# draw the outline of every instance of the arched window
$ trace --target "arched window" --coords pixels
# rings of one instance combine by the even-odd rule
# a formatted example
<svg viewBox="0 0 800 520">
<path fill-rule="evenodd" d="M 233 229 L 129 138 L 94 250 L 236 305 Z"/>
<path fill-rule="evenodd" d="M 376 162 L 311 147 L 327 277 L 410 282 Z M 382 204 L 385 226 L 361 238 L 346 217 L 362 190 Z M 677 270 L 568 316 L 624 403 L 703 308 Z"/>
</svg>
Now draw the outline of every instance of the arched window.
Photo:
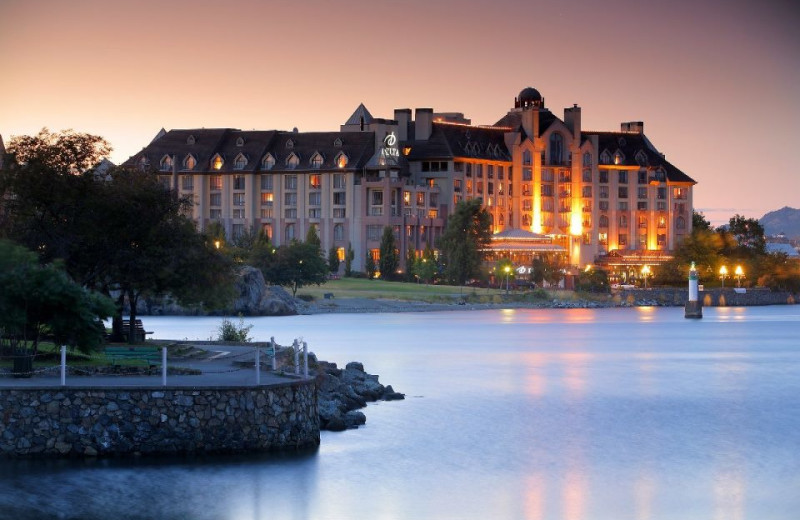
<svg viewBox="0 0 800 520">
<path fill-rule="evenodd" d="M 196 141 L 195 137 L 193 135 L 189 135 L 187 138 L 187 144 L 190 145 L 194 145 Z"/>
<path fill-rule="evenodd" d="M 150 163 L 146 156 L 144 156 L 140 158 L 139 163 L 139 169 L 142 171 L 147 171 L 150 167 Z"/>
<path fill-rule="evenodd" d="M 681 230 L 687 229 L 686 228 L 686 219 L 682 216 L 678 216 L 676 220 L 676 229 Z"/>
<path fill-rule="evenodd" d="M 211 161 L 212 169 L 216 170 L 220 170 L 223 166 L 224 162 L 222 158 L 219 154 L 215 154 Z"/>
<path fill-rule="evenodd" d="M 244 140 L 242 137 L 238 137 L 236 141 L 236 146 L 238 147 L 242 147 L 244 144 Z"/>
<path fill-rule="evenodd" d="M 262 165 L 263 169 L 267 170 L 271 170 L 274 166 L 276 161 L 275 160 L 275 159 L 272 155 L 268 153 L 263 159 L 262 161 Z"/>
<path fill-rule="evenodd" d="M 343 224 L 339 223 L 340 224 L 334 224 L 333 235 L 334 240 L 343 240 L 344 238 L 344 228 Z"/>
<path fill-rule="evenodd" d="M 558 165 L 562 164 L 563 148 L 563 136 L 557 132 L 553 132 L 550 137 L 550 145 L 549 149 L 550 155 L 550 164 Z"/>
<path fill-rule="evenodd" d="M 605 215 L 601 215 L 599 219 L 599 228 L 608 228 L 609 226 L 609 220 L 607 216 Z"/>
<path fill-rule="evenodd" d="M 340 168 L 344 168 L 348 165 L 349 159 L 345 153 L 341 152 L 337 155 L 337 156 L 335 160 L 336 165 Z"/>
<path fill-rule="evenodd" d="M 243 170 L 246 166 L 248 162 L 246 157 L 242 154 L 240 152 L 235 159 L 234 164 L 234 169 L 237 170 Z"/>
<path fill-rule="evenodd" d="M 531 154 L 532 153 L 528 150 L 524 150 L 523 153 L 523 165 L 530 166 L 532 161 Z"/>
<path fill-rule="evenodd" d="M 294 223 L 290 223 L 286 225 L 285 230 L 285 238 L 287 243 L 290 241 L 295 239 L 295 225 Z"/>
<path fill-rule="evenodd" d="M 168 155 L 166 155 L 161 159 L 160 166 L 160 170 L 163 171 L 168 171 L 172 170 L 173 162 L 172 157 Z"/>
<path fill-rule="evenodd" d="M 294 142 L 292 139 L 288 139 L 285 145 L 286 149 L 292 149 L 294 146 Z"/>
<path fill-rule="evenodd" d="M 196 160 L 193 155 L 189 154 L 184 158 L 183 165 L 183 169 L 188 170 L 192 170 L 195 168 L 196 164 Z"/>
<path fill-rule="evenodd" d="M 286 162 L 286 164 L 288 168 L 295 169 L 299 164 L 300 160 L 298 156 L 294 153 L 293 152 L 287 157 Z"/>
<path fill-rule="evenodd" d="M 311 163 L 312 168 L 317 169 L 321 168 L 322 165 L 324 160 L 321 154 L 317 153 L 315 153 L 311 158 L 310 165 Z"/>
<path fill-rule="evenodd" d="M 586 151 L 583 155 L 583 166 L 591 166 L 592 164 L 592 157 L 590 153 Z"/>
<path fill-rule="evenodd" d="M 635 157 L 636 163 L 640 166 L 646 166 L 648 162 L 646 154 L 641 150 L 639 150 L 636 155 Z"/>
</svg>

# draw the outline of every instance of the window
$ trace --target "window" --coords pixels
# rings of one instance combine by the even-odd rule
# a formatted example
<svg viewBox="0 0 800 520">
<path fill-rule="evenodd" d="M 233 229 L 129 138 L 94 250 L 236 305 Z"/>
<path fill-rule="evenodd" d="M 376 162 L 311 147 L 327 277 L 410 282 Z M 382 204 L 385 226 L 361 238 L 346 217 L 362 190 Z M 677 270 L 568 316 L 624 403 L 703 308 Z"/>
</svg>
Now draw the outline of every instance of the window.
<svg viewBox="0 0 800 520">
<path fill-rule="evenodd" d="M 308 213 L 308 217 L 313 219 L 317 219 L 321 218 L 321 208 L 309 208 Z"/>
<path fill-rule="evenodd" d="M 608 183 L 608 171 L 602 169 L 599 173 L 599 182 L 602 183 Z"/>
<path fill-rule="evenodd" d="M 210 190 L 215 191 L 221 191 L 222 189 L 222 176 L 220 175 L 214 175 L 210 177 Z"/>
<path fill-rule="evenodd" d="M 666 211 L 666 202 L 660 201 L 657 203 L 656 209 L 659 211 Z"/>
<path fill-rule="evenodd" d="M 417 192 L 416 195 L 416 205 L 419 206 L 425 206 L 425 193 L 423 192 Z"/>
<path fill-rule="evenodd" d="M 343 174 L 334 174 L 333 177 L 333 188 L 336 189 L 344 189 L 346 186 L 345 175 Z"/>
<path fill-rule="evenodd" d="M 273 204 L 274 198 L 274 194 L 271 192 L 263 192 L 261 195 L 261 204 L 270 206 Z"/>
<path fill-rule="evenodd" d="M 601 245 L 607 245 L 608 243 L 608 233 L 604 232 L 598 234 L 598 243 Z"/>
<path fill-rule="evenodd" d="M 334 208 L 333 211 L 333 217 L 336 218 L 345 218 L 346 216 L 346 209 L 344 208 Z"/>
<path fill-rule="evenodd" d="M 274 157 L 270 154 L 269 153 L 263 158 L 262 163 L 262 167 L 266 170 L 271 170 L 274 166 L 276 162 Z"/>
<path fill-rule="evenodd" d="M 310 189 L 320 189 L 321 187 L 321 175 L 319 174 L 313 174 L 309 176 L 309 185 Z"/>
<path fill-rule="evenodd" d="M 627 246 L 628 240 L 628 234 L 626 233 L 620 233 L 618 236 L 618 242 L 619 246 Z"/>
<path fill-rule="evenodd" d="M 623 228 L 628 226 L 628 220 L 626 215 L 620 215 L 619 218 L 619 226 Z"/>
<path fill-rule="evenodd" d="M 292 241 L 295 237 L 295 225 L 294 223 L 290 223 L 285 226 L 285 237 L 287 241 Z"/>
<path fill-rule="evenodd" d="M 476 177 L 478 178 L 482 178 L 483 176 L 483 165 L 481 164 L 476 164 L 475 167 L 476 173 Z"/>
<path fill-rule="evenodd" d="M 550 164 L 558 165 L 562 164 L 563 146 L 563 137 L 560 133 L 554 132 L 550 137 L 549 149 L 550 157 Z"/>
<path fill-rule="evenodd" d="M 334 240 L 343 240 L 344 238 L 344 225 L 340 223 L 334 225 L 333 232 L 333 236 Z"/>
<path fill-rule="evenodd" d="M 592 186 L 583 186 L 582 189 L 582 197 L 585 198 L 591 198 L 592 196 Z"/>
<path fill-rule="evenodd" d="M 367 225 L 367 240 L 376 241 L 381 239 L 382 233 L 382 225 Z"/>
<path fill-rule="evenodd" d="M 497 179 L 499 180 L 503 180 L 504 178 L 504 168 L 501 164 L 496 167 L 497 171 Z"/>
<path fill-rule="evenodd" d="M 150 164 L 149 160 L 145 157 L 144 156 L 140 158 L 139 163 L 139 168 L 141 171 L 145 171 L 149 169 L 150 168 Z"/>
<path fill-rule="evenodd" d="M 293 152 L 287 157 L 286 162 L 286 166 L 291 169 L 294 169 L 299 165 L 300 161 L 299 157 L 294 153 Z"/>
<path fill-rule="evenodd" d="M 222 199 L 221 198 L 221 193 L 214 193 L 210 194 L 209 202 L 210 206 L 217 206 L 217 207 L 221 206 Z"/>
<path fill-rule="evenodd" d="M 532 207 L 532 203 L 531 199 L 524 199 L 522 202 L 522 207 L 523 211 L 530 211 Z"/>
<path fill-rule="evenodd" d="M 168 155 L 166 155 L 161 159 L 160 166 L 160 170 L 163 171 L 170 171 L 172 170 L 173 162 L 172 157 Z"/>
<path fill-rule="evenodd" d="M 493 179 L 494 177 L 494 166 L 492 165 L 488 165 L 487 168 L 487 178 L 489 179 Z"/>
<path fill-rule="evenodd" d="M 605 199 L 609 198 L 609 187 L 607 186 L 599 186 L 599 197 Z"/>
<path fill-rule="evenodd" d="M 472 175 L 472 164 L 470 163 L 466 163 L 466 172 L 465 172 L 467 177 L 471 177 Z"/>
<path fill-rule="evenodd" d="M 234 161 L 234 170 L 243 170 L 247 164 L 248 162 L 246 158 L 242 153 L 238 154 Z"/>
<path fill-rule="evenodd" d="M 346 203 L 346 192 L 334 192 L 333 195 L 333 204 L 336 205 L 345 205 Z"/>
<path fill-rule="evenodd" d="M 541 196 L 544 197 L 552 197 L 554 193 L 554 189 L 552 184 L 542 184 L 541 187 Z"/>
<path fill-rule="evenodd" d="M 667 189 L 664 187 L 658 187 L 657 190 L 657 199 L 661 200 L 665 200 L 666 199 Z"/>
<path fill-rule="evenodd" d="M 220 170 L 223 166 L 224 162 L 222 158 L 219 154 L 215 154 L 211 161 L 212 169 L 216 170 Z"/>
<path fill-rule="evenodd" d="M 462 191 L 462 181 L 459 179 L 454 179 L 453 184 L 453 188 L 454 192 L 459 193 Z"/>
<path fill-rule="evenodd" d="M 241 147 L 244 146 L 244 140 L 242 137 L 238 137 L 236 141 L 236 145 L 237 147 Z"/>
<path fill-rule="evenodd" d="M 210 209 L 209 214 L 209 218 L 212 220 L 220 220 L 221 218 L 221 209 Z"/>
<path fill-rule="evenodd" d="M 623 186 L 619 186 L 621 187 L 618 187 L 618 198 L 623 199 L 629 198 L 628 197 L 628 188 Z"/>
<path fill-rule="evenodd" d="M 284 204 L 287 206 L 296 206 L 297 204 L 297 193 L 284 193 Z"/>
<path fill-rule="evenodd" d="M 182 190 L 189 191 L 193 190 L 193 176 L 191 175 L 182 175 L 181 178 L 181 186 Z"/>
<path fill-rule="evenodd" d="M 245 210 L 240 208 L 241 209 L 233 209 L 233 213 L 232 217 L 235 219 L 244 219 L 245 217 Z"/>
<path fill-rule="evenodd" d="M 606 201 L 599 201 L 599 209 L 602 211 L 608 211 L 609 207 L 609 203 L 606 199 Z"/>
<path fill-rule="evenodd" d="M 531 181 L 533 176 L 532 175 L 532 169 L 530 168 L 523 168 L 522 179 L 524 181 Z"/>
<path fill-rule="evenodd" d="M 271 191 L 273 188 L 273 179 L 272 175 L 261 175 L 261 190 L 267 190 Z"/>
<path fill-rule="evenodd" d="M 189 135 L 187 138 L 187 141 L 186 141 L 188 145 L 194 145 L 196 141 L 196 139 L 193 135 Z"/>
<path fill-rule="evenodd" d="M 295 190 L 297 189 L 297 176 L 295 175 L 287 175 L 285 178 L 285 187 L 286 189 Z"/>
<path fill-rule="evenodd" d="M 648 209 L 648 205 L 647 201 L 638 201 L 637 204 L 637 210 L 641 211 L 645 211 Z"/>
<path fill-rule="evenodd" d="M 600 162 L 603 164 L 609 164 L 611 161 L 611 157 L 607 150 L 604 150 L 601 155 L 600 158 Z"/>
<path fill-rule="evenodd" d="M 678 216 L 676 220 L 676 229 L 681 230 L 687 229 L 686 228 L 686 219 L 682 216 Z"/>
<path fill-rule="evenodd" d="M 628 182 L 628 172 L 624 170 L 620 170 L 619 172 L 618 170 L 618 182 L 621 184 L 627 184 Z"/>
<path fill-rule="evenodd" d="M 489 195 L 493 195 L 494 193 L 494 183 L 492 182 L 487 182 L 487 194 Z"/>
<path fill-rule="evenodd" d="M 372 190 L 371 193 L 371 205 L 376 206 L 382 206 L 383 204 L 383 192 L 380 190 Z"/>
<path fill-rule="evenodd" d="M 642 170 L 640 171 L 639 171 L 637 176 L 638 178 L 638 184 L 646 184 L 648 183 L 647 172 Z"/>
<path fill-rule="evenodd" d="M 318 153 L 315 153 L 312 157 L 310 163 L 313 169 L 320 169 L 324 161 L 322 155 Z"/>
<path fill-rule="evenodd" d="M 571 172 L 568 170 L 560 170 L 559 173 L 559 182 L 571 182 Z"/>
<path fill-rule="evenodd" d="M 242 175 L 235 175 L 233 178 L 233 189 L 236 190 L 244 190 L 245 188 L 245 177 Z"/>
<path fill-rule="evenodd" d="M 345 153 L 341 152 L 336 156 L 335 163 L 338 168 L 344 168 L 348 165 L 349 159 Z"/>
<path fill-rule="evenodd" d="M 686 199 L 688 194 L 688 189 L 686 188 L 677 187 L 673 188 L 673 195 L 675 199 Z"/>
<path fill-rule="evenodd" d="M 591 166 L 592 164 L 592 158 L 590 153 L 586 151 L 583 155 L 583 166 Z"/>
<path fill-rule="evenodd" d="M 637 193 L 639 199 L 647 199 L 648 195 L 646 187 L 642 187 L 638 188 Z"/>
<path fill-rule="evenodd" d="M 482 195 L 484 191 L 483 188 L 483 182 L 478 182 L 476 186 L 477 188 L 477 194 Z"/>
<path fill-rule="evenodd" d="M 648 220 L 646 216 L 639 216 L 638 219 L 638 228 L 641 229 L 645 229 L 646 231 L 648 224 Z"/>
<path fill-rule="evenodd" d="M 311 192 L 309 193 L 308 202 L 310 206 L 320 206 L 321 204 L 321 192 L 315 191 L 317 192 Z"/>
<path fill-rule="evenodd" d="M 297 208 L 286 208 L 284 211 L 284 217 L 288 219 L 292 219 L 297 218 Z"/>
<path fill-rule="evenodd" d="M 592 182 L 592 171 L 589 169 L 585 169 L 584 171 L 583 169 L 582 180 L 583 182 L 588 183 Z"/>
<path fill-rule="evenodd" d="M 661 247 L 667 246 L 666 245 L 666 234 L 657 234 L 657 245 Z"/>
<path fill-rule="evenodd" d="M 261 218 L 273 218 L 273 208 L 269 207 L 267 208 L 262 208 L 261 211 Z"/>
<path fill-rule="evenodd" d="M 233 196 L 233 205 L 236 206 L 244 206 L 245 204 L 245 194 L 243 193 L 234 193 Z"/>
<path fill-rule="evenodd" d="M 638 247 L 640 249 L 647 249 L 647 235 L 646 231 L 644 232 L 640 232 L 637 237 Z"/>
<path fill-rule="evenodd" d="M 532 165 L 531 152 L 528 150 L 524 150 L 523 153 L 523 157 L 522 164 L 526 166 L 530 166 Z"/>
<path fill-rule="evenodd" d="M 183 165 L 183 169 L 188 170 L 192 170 L 195 168 L 196 164 L 196 159 L 190 154 L 184 158 Z"/>
<path fill-rule="evenodd" d="M 666 224 L 667 220 L 665 216 L 662 215 L 658 217 L 658 228 L 666 228 Z"/>
<path fill-rule="evenodd" d="M 618 210 L 625 211 L 629 210 L 628 209 L 628 202 L 626 201 L 620 201 L 622 202 L 618 202 Z"/>
</svg>

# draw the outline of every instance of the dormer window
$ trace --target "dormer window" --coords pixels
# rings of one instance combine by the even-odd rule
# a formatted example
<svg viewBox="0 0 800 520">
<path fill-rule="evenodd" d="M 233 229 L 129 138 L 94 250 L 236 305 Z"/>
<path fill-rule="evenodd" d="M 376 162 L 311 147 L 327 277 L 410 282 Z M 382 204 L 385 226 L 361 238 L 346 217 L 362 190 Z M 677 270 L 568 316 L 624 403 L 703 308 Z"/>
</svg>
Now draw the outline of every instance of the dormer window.
<svg viewBox="0 0 800 520">
<path fill-rule="evenodd" d="M 339 148 L 341 148 L 343 144 L 343 142 L 341 138 L 337 137 L 334 141 L 334 147 Z"/>
<path fill-rule="evenodd" d="M 347 155 L 342 152 L 341 152 L 336 156 L 335 163 L 338 168 L 345 168 L 347 165 L 349 160 L 347 156 Z"/>
<path fill-rule="evenodd" d="M 171 156 L 167 155 L 166 155 L 161 159 L 160 164 L 160 170 L 163 171 L 171 171 L 173 166 L 173 161 Z"/>
<path fill-rule="evenodd" d="M 248 164 L 248 160 L 247 159 L 242 153 L 238 154 L 234 161 L 234 170 L 243 170 L 246 166 Z"/>
<path fill-rule="evenodd" d="M 236 146 L 239 147 L 243 147 L 244 145 L 244 141 L 243 137 L 238 137 L 236 141 Z"/>
<path fill-rule="evenodd" d="M 583 154 L 583 166 L 591 166 L 592 164 L 592 160 L 591 155 L 588 151 Z"/>
<path fill-rule="evenodd" d="M 300 161 L 299 157 L 293 152 L 287 157 L 285 165 L 286 164 L 287 168 L 294 169 L 299 165 Z"/>
<path fill-rule="evenodd" d="M 212 159 L 211 162 L 211 166 L 213 170 L 219 170 L 223 168 L 224 162 L 223 158 L 218 154 L 215 154 Z"/>
<path fill-rule="evenodd" d="M 294 142 L 292 139 L 290 139 L 286 141 L 285 146 L 286 149 L 293 149 L 295 143 Z"/>
<path fill-rule="evenodd" d="M 639 150 L 636 155 L 635 158 L 636 161 L 639 166 L 646 166 L 648 161 L 647 162 L 647 157 L 645 153 L 641 150 Z"/>
<path fill-rule="evenodd" d="M 626 141 L 624 137 L 620 136 L 618 139 L 618 142 L 620 146 L 624 146 L 626 145 Z"/>
<path fill-rule="evenodd" d="M 616 165 L 623 164 L 625 159 L 624 155 L 619 151 L 616 151 L 614 155 L 614 164 Z"/>
<path fill-rule="evenodd" d="M 192 154 L 189 154 L 184 158 L 183 163 L 183 169 L 186 170 L 192 170 L 195 168 L 196 164 L 196 160 Z"/>
<path fill-rule="evenodd" d="M 193 145 L 196 143 L 196 139 L 193 135 L 189 135 L 187 138 L 186 143 L 189 145 Z"/>
<path fill-rule="evenodd" d="M 262 163 L 262 165 L 263 169 L 267 170 L 271 170 L 274 166 L 276 162 L 274 157 L 270 154 L 269 153 L 263 158 Z"/>
<path fill-rule="evenodd" d="M 321 168 L 324 161 L 324 160 L 321 154 L 317 152 L 315 152 L 311 158 L 310 163 L 312 167 L 312 168 L 317 169 Z"/>
<path fill-rule="evenodd" d="M 600 158 L 600 162 L 603 164 L 609 164 L 611 161 L 611 156 L 607 150 L 604 150 L 601 155 Z"/>
<path fill-rule="evenodd" d="M 146 156 L 142 156 L 140 159 L 138 164 L 141 171 L 147 171 L 150 167 L 150 163 Z"/>
</svg>

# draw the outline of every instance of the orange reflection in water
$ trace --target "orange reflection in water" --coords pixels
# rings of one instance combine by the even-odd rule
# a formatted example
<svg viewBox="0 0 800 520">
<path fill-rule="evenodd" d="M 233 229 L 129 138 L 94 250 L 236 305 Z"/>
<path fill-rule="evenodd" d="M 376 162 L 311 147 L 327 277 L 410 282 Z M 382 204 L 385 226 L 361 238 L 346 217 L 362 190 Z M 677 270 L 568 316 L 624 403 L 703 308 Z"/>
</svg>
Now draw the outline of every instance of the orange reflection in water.
<svg viewBox="0 0 800 520">
<path fill-rule="evenodd" d="M 571 352 L 558 355 L 564 366 L 564 372 L 562 380 L 564 385 L 568 391 L 570 397 L 574 399 L 578 399 L 584 396 L 587 384 L 586 371 L 587 362 L 595 356 L 586 352 Z"/>
<path fill-rule="evenodd" d="M 649 322 L 654 321 L 656 312 L 656 307 L 648 306 L 641 306 L 634 309 L 636 309 L 639 321 L 645 322 Z"/>
<path fill-rule="evenodd" d="M 525 382 L 524 387 L 526 394 L 538 397 L 545 396 L 547 383 L 545 368 L 551 355 L 538 352 L 529 352 L 521 355 L 519 359 L 525 364 Z"/>
<path fill-rule="evenodd" d="M 652 475 L 648 473 L 641 473 L 634 484 L 634 494 L 636 513 L 636 520 L 653 520 L 653 502 L 656 488 L 656 484 Z"/>
<path fill-rule="evenodd" d="M 544 506 L 546 481 L 544 477 L 541 473 L 535 473 L 526 477 L 525 482 L 525 496 L 524 511 L 526 520 L 544 520 Z"/>
<path fill-rule="evenodd" d="M 564 487 L 562 491 L 563 507 L 563 516 L 564 520 L 581 520 L 585 518 L 587 486 L 587 479 L 583 472 L 577 469 L 569 469 L 565 475 Z"/>
</svg>

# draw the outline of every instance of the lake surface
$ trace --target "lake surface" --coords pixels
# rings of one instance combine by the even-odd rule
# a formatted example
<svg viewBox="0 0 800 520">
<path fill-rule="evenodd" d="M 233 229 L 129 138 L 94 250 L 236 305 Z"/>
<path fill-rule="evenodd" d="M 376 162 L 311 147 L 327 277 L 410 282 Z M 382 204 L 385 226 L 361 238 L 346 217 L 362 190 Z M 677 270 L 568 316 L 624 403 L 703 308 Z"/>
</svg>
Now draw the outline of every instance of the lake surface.
<svg viewBox="0 0 800 520">
<path fill-rule="evenodd" d="M 306 454 L 189 458 L 172 460 L 0 461 L 0 518 L 137 519 L 527 519 L 532 520 L 797 519 L 800 509 L 800 305 L 751 308 L 706 308 L 704 320 L 684 320 L 682 308 L 466 311 L 398 314 L 327 315 L 247 319 L 257 340 L 275 339 L 285 345 L 301 335 L 319 358 L 337 362 L 363 361 L 365 369 L 408 396 L 405 401 L 368 405 L 366 427 L 341 433 L 323 432 L 320 449 Z M 143 317 L 157 338 L 204 339 L 215 337 L 220 318 Z"/>
</svg>

